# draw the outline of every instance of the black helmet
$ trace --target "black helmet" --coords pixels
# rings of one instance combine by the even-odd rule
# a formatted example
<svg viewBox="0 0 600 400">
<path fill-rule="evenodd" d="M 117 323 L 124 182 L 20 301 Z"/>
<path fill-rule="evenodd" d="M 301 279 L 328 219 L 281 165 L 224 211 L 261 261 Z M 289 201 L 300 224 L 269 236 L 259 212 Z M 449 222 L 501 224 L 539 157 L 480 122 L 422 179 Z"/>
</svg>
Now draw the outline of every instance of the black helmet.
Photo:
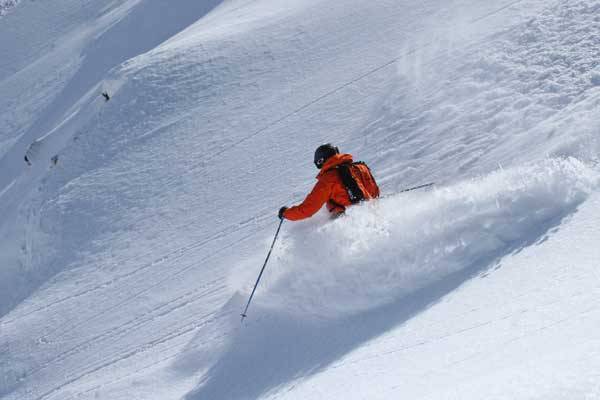
<svg viewBox="0 0 600 400">
<path fill-rule="evenodd" d="M 317 168 L 321 169 L 327 159 L 328 159 L 334 155 L 339 153 L 339 149 L 331 144 L 327 143 L 320 146 L 316 149 L 314 156 L 314 162 Z"/>
</svg>

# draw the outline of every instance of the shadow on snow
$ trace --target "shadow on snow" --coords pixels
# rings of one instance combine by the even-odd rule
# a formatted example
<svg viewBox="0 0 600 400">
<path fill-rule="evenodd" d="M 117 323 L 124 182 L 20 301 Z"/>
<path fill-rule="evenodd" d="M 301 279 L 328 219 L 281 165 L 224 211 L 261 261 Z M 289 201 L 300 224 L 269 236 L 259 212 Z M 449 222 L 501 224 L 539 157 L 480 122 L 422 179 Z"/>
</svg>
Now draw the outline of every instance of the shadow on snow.
<svg viewBox="0 0 600 400">
<path fill-rule="evenodd" d="M 551 234 L 556 233 L 564 219 L 576 210 L 569 210 L 537 227 L 537 234 L 516 242 L 502 251 L 490 254 L 473 262 L 466 268 L 447 276 L 441 280 L 385 305 L 336 321 L 309 321 L 281 311 L 256 308 L 251 310 L 250 320 L 247 326 L 240 326 L 237 308 L 241 312 L 246 299 L 237 295 L 223 308 L 223 312 L 235 317 L 230 319 L 229 341 L 207 358 L 207 353 L 192 351 L 200 343 L 208 347 L 204 331 L 199 332 L 173 366 L 174 370 L 183 375 L 192 375 L 205 367 L 205 371 L 197 388 L 186 396 L 186 400 L 233 399 L 256 399 L 299 378 L 306 378 L 323 370 L 362 344 L 402 324 L 431 307 L 468 280 L 478 277 L 485 278 L 492 268 L 500 266 L 499 260 L 504 256 L 517 253 L 529 246 L 541 243 Z"/>
</svg>

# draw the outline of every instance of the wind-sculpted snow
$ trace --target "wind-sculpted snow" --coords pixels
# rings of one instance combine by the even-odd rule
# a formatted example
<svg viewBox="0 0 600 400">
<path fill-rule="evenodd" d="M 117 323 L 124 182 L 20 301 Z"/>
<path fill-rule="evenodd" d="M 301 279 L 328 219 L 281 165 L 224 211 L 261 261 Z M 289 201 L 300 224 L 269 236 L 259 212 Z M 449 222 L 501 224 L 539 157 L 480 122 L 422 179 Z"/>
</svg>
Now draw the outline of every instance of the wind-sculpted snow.
<svg viewBox="0 0 600 400">
<path fill-rule="evenodd" d="M 388 197 L 350 209 L 346 216 L 321 225 L 311 222 L 294 225 L 288 222 L 258 297 L 258 303 L 297 315 L 334 318 L 363 311 L 398 299 L 458 271 L 490 262 L 501 256 L 535 242 L 553 225 L 572 212 L 586 197 L 597 181 L 597 173 L 574 158 L 564 159 L 549 159 L 539 163 L 506 170 L 499 170 L 487 176 L 430 191 L 405 193 Z"/>
<path fill-rule="evenodd" d="M 425 171 L 434 179 L 453 179 L 471 176 L 475 171 L 486 172 L 493 170 L 500 163 L 509 165 L 547 156 L 574 156 L 581 159 L 597 157 L 598 147 L 596 140 L 599 125 L 598 114 L 589 112 L 600 104 L 598 59 L 600 55 L 599 17 L 600 5 L 593 1 L 553 3 L 531 17 L 482 41 L 474 41 L 467 33 L 460 46 L 446 44 L 449 40 L 444 36 L 422 51 L 399 62 L 397 82 L 379 113 L 356 137 L 369 144 L 369 148 L 377 147 L 380 156 L 372 166 L 386 175 L 386 179 L 412 180 L 415 172 Z"/>
</svg>

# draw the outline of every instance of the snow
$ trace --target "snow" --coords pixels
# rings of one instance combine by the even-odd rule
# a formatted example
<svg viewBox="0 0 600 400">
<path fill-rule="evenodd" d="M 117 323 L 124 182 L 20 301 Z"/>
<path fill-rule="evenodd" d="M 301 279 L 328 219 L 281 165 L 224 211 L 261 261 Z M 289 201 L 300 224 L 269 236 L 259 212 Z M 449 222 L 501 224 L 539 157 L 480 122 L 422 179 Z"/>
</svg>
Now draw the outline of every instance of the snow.
<svg viewBox="0 0 600 400">
<path fill-rule="evenodd" d="M 0 396 L 4 400 L 100 399 L 416 398 L 429 399 L 512 398 L 596 398 L 600 395 L 598 323 L 598 199 L 599 5 L 597 1 L 418 1 L 231 0 L 162 2 L 150 0 L 0 2 L 0 108 L 9 111 L 0 115 Z M 239 318 L 276 230 L 278 207 L 300 201 L 314 182 L 313 149 L 328 140 L 369 164 L 385 194 L 381 199 L 351 208 L 344 217 L 331 221 L 323 211 L 308 221 L 286 222 L 244 323 Z M 432 189 L 397 193 L 405 187 L 436 181 Z"/>
<path fill-rule="evenodd" d="M 412 301 L 387 309 L 385 318 L 396 318 L 384 334 L 359 346 L 338 359 L 321 373 L 283 388 L 266 398 L 317 398 L 324 393 L 334 398 L 370 398 L 381 399 L 402 396 L 427 399 L 478 399 L 483 396 L 493 399 L 518 398 L 536 399 L 595 398 L 600 394 L 598 382 L 598 338 L 595 334 L 600 311 L 596 300 L 600 289 L 597 261 L 600 254 L 596 246 L 599 197 L 595 194 L 567 220 L 552 229 L 536 243 L 502 259 L 491 268 L 479 272 L 467 280 L 462 277 L 428 289 L 420 293 L 421 301 Z"/>
<path fill-rule="evenodd" d="M 0 2 L 0 17 L 1 17 L 5 15 L 13 8 L 18 4 L 18 0 L 4 0 Z"/>
<path fill-rule="evenodd" d="M 270 307 L 296 315 L 340 317 L 365 311 L 402 298 L 417 290 L 435 283 L 450 275 L 482 265 L 487 266 L 499 257 L 530 245 L 529 241 L 536 240 L 574 210 L 596 186 L 597 175 L 575 159 L 561 160 L 553 159 L 537 164 L 499 171 L 471 181 L 437 189 L 433 192 L 399 194 L 349 210 L 347 216 L 315 229 L 312 223 L 296 225 L 288 228 L 280 242 L 267 279 L 267 294 L 260 296 Z M 243 268 L 244 271 L 259 263 L 257 259 Z"/>
</svg>

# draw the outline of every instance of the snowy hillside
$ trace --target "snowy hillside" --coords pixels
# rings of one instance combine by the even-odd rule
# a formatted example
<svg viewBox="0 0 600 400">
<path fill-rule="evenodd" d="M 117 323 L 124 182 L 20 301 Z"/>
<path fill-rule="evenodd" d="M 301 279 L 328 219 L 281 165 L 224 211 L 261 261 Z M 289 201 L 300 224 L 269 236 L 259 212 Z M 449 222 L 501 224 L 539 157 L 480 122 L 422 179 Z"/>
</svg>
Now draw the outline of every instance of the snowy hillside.
<svg viewBox="0 0 600 400">
<path fill-rule="evenodd" d="M 599 227 L 600 1 L 363 0 L 196 0 L 35 1 L 0 1 L 0 109 L 0 179 L 0 397 L 4 400 L 111 399 L 483 399 L 600 399 L 600 272 Z M 285 223 L 245 323 L 239 319 L 276 229 L 278 207 L 300 202 L 314 183 L 313 151 L 317 145 L 330 141 L 369 164 L 385 194 L 381 199 L 351 208 L 344 217 L 331 221 L 323 210 L 307 221 Z M 436 181 L 434 188 L 400 193 L 403 188 Z"/>
</svg>

